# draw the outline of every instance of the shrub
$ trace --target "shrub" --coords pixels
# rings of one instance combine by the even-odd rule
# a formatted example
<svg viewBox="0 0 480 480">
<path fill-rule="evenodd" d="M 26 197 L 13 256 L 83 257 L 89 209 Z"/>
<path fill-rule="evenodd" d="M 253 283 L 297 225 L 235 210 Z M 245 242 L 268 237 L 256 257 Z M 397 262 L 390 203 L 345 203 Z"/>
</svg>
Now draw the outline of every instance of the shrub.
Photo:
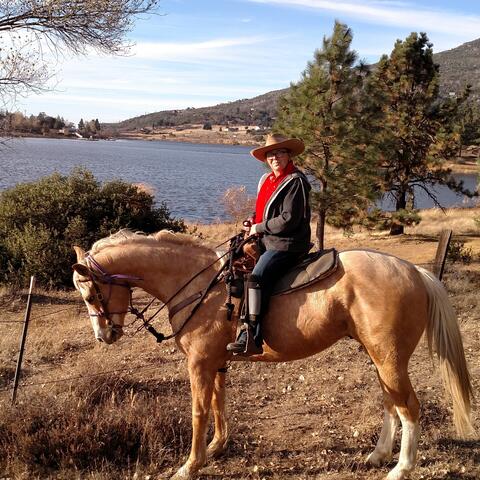
<svg viewBox="0 0 480 480">
<path fill-rule="evenodd" d="M 449 245 L 447 254 L 447 258 L 452 262 L 460 262 L 466 264 L 472 263 L 473 256 L 473 252 L 472 248 L 465 247 L 465 241 L 457 239 L 452 239 Z"/>
<path fill-rule="evenodd" d="M 237 224 L 251 216 L 255 207 L 255 197 L 249 196 L 244 185 L 237 187 L 232 187 L 227 189 L 222 196 L 221 201 L 224 207 L 226 214 Z"/>
<path fill-rule="evenodd" d="M 173 464 L 188 451 L 191 425 L 188 413 L 188 382 L 148 381 L 140 382 L 125 376 L 104 375 L 100 377 L 81 379 L 65 393 L 37 393 L 19 407 L 5 404 L 0 411 L 0 471 L 8 478 L 126 478 L 125 470 L 154 470 Z M 105 475 L 94 476 L 99 471 Z"/>
<path fill-rule="evenodd" d="M 72 248 L 74 244 L 88 249 L 94 241 L 122 228 L 128 228 L 149 233 L 165 228 L 177 231 L 186 230 L 183 221 L 172 218 L 166 204 L 155 206 L 153 195 L 136 186 L 117 180 L 100 184 L 88 170 L 76 169 L 66 177 L 57 173 L 34 182 L 21 184 L 0 193 L 0 281 L 21 285 L 27 283 L 29 275 L 35 275 L 39 283 L 47 287 L 65 287 L 71 284 L 71 266 L 75 259 Z"/>
</svg>

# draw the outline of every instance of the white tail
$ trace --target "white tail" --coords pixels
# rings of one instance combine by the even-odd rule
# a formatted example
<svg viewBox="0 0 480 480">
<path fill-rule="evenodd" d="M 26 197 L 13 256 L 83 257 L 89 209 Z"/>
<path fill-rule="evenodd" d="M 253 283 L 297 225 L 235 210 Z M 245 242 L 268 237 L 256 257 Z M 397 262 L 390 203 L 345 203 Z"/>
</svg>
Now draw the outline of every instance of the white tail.
<svg viewBox="0 0 480 480">
<path fill-rule="evenodd" d="M 420 267 L 416 267 L 421 274 L 428 293 L 429 303 L 429 320 L 427 326 L 427 340 L 431 357 L 434 351 L 438 358 L 445 389 L 450 393 L 453 403 L 453 418 L 456 429 L 460 437 L 466 437 L 474 433 L 470 415 L 473 393 L 468 369 L 465 357 L 461 335 L 453 308 L 449 300 L 447 292 L 442 283 L 430 272 Z"/>
</svg>

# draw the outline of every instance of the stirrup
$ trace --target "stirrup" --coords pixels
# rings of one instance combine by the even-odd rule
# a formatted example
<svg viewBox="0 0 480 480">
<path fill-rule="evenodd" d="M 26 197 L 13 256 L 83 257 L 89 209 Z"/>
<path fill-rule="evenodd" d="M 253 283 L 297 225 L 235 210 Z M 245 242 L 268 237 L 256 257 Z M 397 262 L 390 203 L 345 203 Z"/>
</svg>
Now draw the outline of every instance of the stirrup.
<svg viewBox="0 0 480 480">
<path fill-rule="evenodd" d="M 263 349 L 262 346 L 257 346 L 256 341 L 255 343 L 253 332 L 251 327 L 245 325 L 245 329 L 240 331 L 239 337 L 242 335 L 243 331 L 246 331 L 246 342 L 237 342 L 227 345 L 227 350 L 233 351 L 233 355 L 247 357 L 253 355 L 258 355 L 263 353 Z M 239 350 L 239 351 L 232 350 L 236 346 Z M 230 345 L 233 348 L 229 349 Z M 243 345 L 243 350 L 240 349 Z"/>
<path fill-rule="evenodd" d="M 235 341 L 226 345 L 226 350 L 235 353 L 240 353 L 245 352 L 248 341 L 248 328 L 245 322 L 241 327 Z"/>
</svg>

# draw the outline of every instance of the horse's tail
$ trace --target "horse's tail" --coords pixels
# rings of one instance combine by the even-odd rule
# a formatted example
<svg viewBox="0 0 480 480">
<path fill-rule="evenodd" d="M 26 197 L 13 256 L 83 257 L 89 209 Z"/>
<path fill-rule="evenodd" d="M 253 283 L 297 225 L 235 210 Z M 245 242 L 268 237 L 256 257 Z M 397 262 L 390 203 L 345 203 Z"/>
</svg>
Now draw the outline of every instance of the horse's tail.
<svg viewBox="0 0 480 480">
<path fill-rule="evenodd" d="M 447 292 L 442 283 L 430 272 L 420 267 L 417 267 L 421 275 L 428 294 L 429 304 L 429 319 L 426 332 L 429 350 L 432 357 L 434 350 L 439 360 L 440 368 L 445 388 L 450 393 L 453 403 L 453 419 L 458 435 L 464 437 L 474 433 L 470 415 L 473 394 L 470 377 L 465 357 L 461 335 L 453 308 L 449 300 Z"/>
</svg>

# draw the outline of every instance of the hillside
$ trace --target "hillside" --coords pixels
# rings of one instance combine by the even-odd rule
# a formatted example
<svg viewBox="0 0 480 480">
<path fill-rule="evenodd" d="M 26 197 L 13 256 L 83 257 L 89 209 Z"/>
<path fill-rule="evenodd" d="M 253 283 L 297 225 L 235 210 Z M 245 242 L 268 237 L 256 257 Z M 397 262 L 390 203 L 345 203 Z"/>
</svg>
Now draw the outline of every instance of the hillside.
<svg viewBox="0 0 480 480">
<path fill-rule="evenodd" d="M 276 113 L 276 108 L 279 97 L 287 91 L 287 89 L 273 91 L 250 99 L 245 99 L 224 103 L 209 107 L 162 111 L 128 119 L 119 123 L 108 125 L 123 131 L 169 127 L 192 124 L 201 125 L 208 123 L 218 125 L 255 125 L 267 127 L 271 125 Z M 464 89 L 466 84 L 472 84 L 473 97 L 478 97 L 480 93 L 480 38 L 459 46 L 453 49 L 434 54 L 434 59 L 440 65 L 441 85 L 441 93 L 447 95 L 451 92 L 459 93 Z"/>
<path fill-rule="evenodd" d="M 472 92 L 475 97 L 480 96 L 480 39 L 463 44 L 456 48 L 435 54 L 434 59 L 440 65 L 441 83 L 441 89 L 442 93 L 455 92 L 461 92 L 464 88 L 466 84 L 472 85 Z"/>
<path fill-rule="evenodd" d="M 131 130 L 143 128 L 162 127 L 185 125 L 190 124 L 204 124 L 208 122 L 212 124 L 221 125 L 235 124 L 238 125 L 256 125 L 267 126 L 271 125 L 276 109 L 276 105 L 279 98 L 286 90 L 286 89 L 269 92 L 265 94 L 249 99 L 244 99 L 208 107 L 198 108 L 189 108 L 182 110 L 170 110 L 153 113 L 129 119 L 113 125 L 122 130 Z"/>
</svg>

